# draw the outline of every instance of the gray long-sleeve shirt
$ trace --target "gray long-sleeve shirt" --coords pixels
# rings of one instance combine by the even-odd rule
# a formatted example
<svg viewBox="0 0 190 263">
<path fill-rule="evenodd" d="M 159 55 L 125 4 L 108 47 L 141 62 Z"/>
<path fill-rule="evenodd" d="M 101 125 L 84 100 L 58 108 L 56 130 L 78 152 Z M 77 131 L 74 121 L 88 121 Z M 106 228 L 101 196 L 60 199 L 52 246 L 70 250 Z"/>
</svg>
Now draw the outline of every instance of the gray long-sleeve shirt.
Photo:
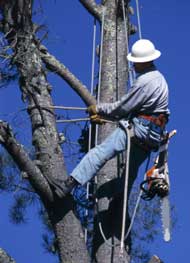
<svg viewBox="0 0 190 263">
<path fill-rule="evenodd" d="M 96 106 L 97 112 L 101 115 L 107 116 L 119 119 L 125 118 L 126 120 L 130 116 L 136 116 L 140 114 L 148 114 L 164 113 L 169 115 L 168 102 L 168 86 L 166 81 L 163 75 L 153 66 L 140 75 L 138 77 L 131 88 L 127 94 L 123 96 L 120 100 L 113 103 L 100 103 Z"/>
</svg>

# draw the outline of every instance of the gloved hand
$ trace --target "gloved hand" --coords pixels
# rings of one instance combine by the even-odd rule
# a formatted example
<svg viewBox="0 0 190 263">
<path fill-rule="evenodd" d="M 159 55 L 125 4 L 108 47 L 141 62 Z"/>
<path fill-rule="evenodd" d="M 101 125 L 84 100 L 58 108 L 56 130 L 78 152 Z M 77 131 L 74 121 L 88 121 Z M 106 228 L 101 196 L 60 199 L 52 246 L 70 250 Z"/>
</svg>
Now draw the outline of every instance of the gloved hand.
<svg viewBox="0 0 190 263">
<path fill-rule="evenodd" d="M 91 115 L 90 119 L 92 123 L 98 124 L 101 125 L 106 123 L 106 119 L 105 121 L 100 115 L 96 114 L 92 115 Z"/>
<path fill-rule="evenodd" d="M 97 115 L 96 105 L 91 105 L 87 108 L 86 112 L 90 114 L 91 115 Z"/>
</svg>

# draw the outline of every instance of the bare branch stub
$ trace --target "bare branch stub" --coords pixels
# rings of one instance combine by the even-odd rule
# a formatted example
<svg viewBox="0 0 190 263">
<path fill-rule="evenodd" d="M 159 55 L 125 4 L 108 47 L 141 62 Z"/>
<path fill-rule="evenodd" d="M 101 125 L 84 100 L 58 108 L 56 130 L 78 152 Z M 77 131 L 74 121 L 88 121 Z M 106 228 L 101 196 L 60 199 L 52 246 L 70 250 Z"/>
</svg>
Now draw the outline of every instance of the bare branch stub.
<svg viewBox="0 0 190 263">
<path fill-rule="evenodd" d="M 92 0 L 79 0 L 83 6 L 87 9 L 90 14 L 94 16 L 97 20 L 101 21 L 102 7 L 102 6 L 97 4 L 96 1 Z"/>
<path fill-rule="evenodd" d="M 0 249 L 0 262 L 12 263 L 16 263 L 16 262 L 6 251 L 1 248 Z"/>
<path fill-rule="evenodd" d="M 40 170 L 30 158 L 22 145 L 18 143 L 18 142 L 14 136 L 12 131 L 8 123 L 1 121 L 0 124 L 0 142 L 2 145 L 8 152 L 10 154 L 20 170 L 27 173 L 30 179 L 30 181 L 35 190 L 39 193 L 39 189 L 42 196 L 46 196 L 50 201 L 53 201 L 52 191 L 51 191 L 47 182 L 43 176 Z"/>
</svg>

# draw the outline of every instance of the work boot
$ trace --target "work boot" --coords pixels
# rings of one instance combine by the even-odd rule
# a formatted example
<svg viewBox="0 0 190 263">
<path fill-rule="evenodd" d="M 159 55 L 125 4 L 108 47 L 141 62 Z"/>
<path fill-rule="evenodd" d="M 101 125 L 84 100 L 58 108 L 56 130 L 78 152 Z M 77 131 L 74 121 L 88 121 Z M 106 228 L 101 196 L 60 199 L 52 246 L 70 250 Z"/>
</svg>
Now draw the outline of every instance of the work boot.
<svg viewBox="0 0 190 263">
<path fill-rule="evenodd" d="M 63 198 L 70 193 L 73 189 L 78 183 L 72 176 L 69 176 L 66 180 L 62 181 L 61 181 L 59 185 L 56 185 L 55 191 L 59 198 Z"/>
</svg>

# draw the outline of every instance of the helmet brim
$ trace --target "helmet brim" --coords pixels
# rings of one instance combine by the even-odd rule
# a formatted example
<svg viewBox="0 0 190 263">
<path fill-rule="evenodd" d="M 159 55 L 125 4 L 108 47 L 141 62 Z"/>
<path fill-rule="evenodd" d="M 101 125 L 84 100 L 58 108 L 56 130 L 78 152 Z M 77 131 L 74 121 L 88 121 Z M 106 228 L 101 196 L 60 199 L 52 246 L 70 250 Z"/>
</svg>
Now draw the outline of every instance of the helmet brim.
<svg viewBox="0 0 190 263">
<path fill-rule="evenodd" d="M 133 62 L 141 63 L 146 62 L 147 62 L 155 60 L 161 56 L 161 52 L 159 50 L 155 50 L 154 54 L 150 55 L 151 56 L 141 57 L 135 57 L 131 54 L 133 53 L 129 53 L 127 56 L 128 61 Z"/>
</svg>

